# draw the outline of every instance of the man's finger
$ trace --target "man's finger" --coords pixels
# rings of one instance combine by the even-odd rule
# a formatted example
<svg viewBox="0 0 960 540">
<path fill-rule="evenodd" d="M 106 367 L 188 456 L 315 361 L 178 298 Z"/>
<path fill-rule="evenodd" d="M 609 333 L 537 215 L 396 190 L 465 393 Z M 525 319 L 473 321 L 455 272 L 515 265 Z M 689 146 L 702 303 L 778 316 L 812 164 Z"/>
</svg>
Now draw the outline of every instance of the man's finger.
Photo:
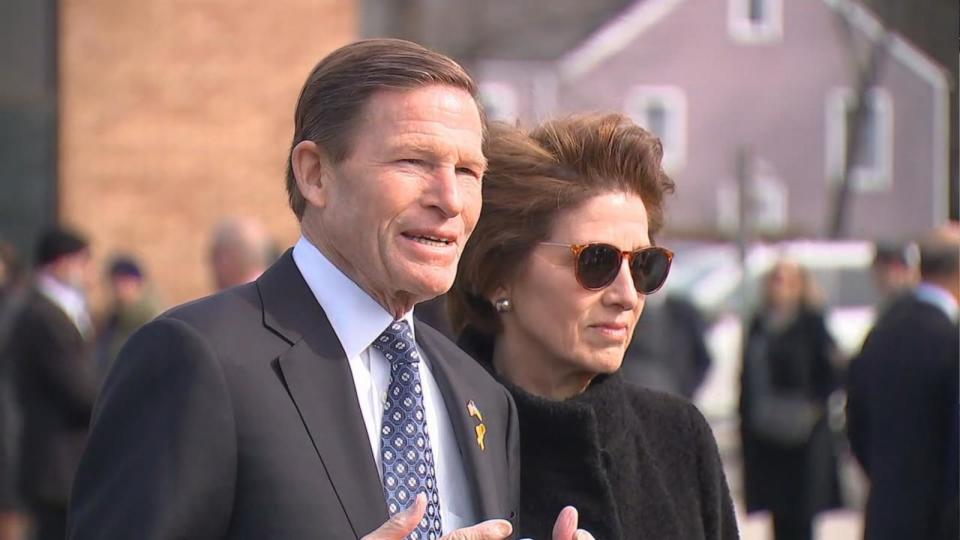
<svg viewBox="0 0 960 540">
<path fill-rule="evenodd" d="M 413 504 L 405 510 L 394 515 L 378 529 L 363 537 L 362 540 L 404 540 L 412 531 L 416 529 L 426 510 L 427 503 L 425 494 L 421 493 L 417 495 Z"/>
<path fill-rule="evenodd" d="M 509 537 L 512 532 L 512 526 L 509 521 L 503 520 L 489 520 L 470 527 L 456 530 L 447 535 L 443 536 L 441 540 L 504 540 Z"/>
<path fill-rule="evenodd" d="M 578 540 L 577 534 L 578 518 L 578 514 L 577 509 L 571 506 L 567 506 L 561 510 L 555 523 L 552 533 L 552 540 Z"/>
<path fill-rule="evenodd" d="M 578 529 L 575 534 L 575 540 L 595 540 L 593 535 L 587 531 L 582 529 Z"/>
</svg>

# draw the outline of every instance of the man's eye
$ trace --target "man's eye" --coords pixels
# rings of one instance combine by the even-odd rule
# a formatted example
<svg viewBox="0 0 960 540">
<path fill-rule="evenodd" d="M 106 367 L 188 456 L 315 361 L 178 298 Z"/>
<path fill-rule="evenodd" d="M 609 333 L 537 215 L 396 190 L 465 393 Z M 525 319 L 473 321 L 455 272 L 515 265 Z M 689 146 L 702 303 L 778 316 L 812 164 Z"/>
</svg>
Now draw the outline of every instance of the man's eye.
<svg viewBox="0 0 960 540">
<path fill-rule="evenodd" d="M 402 163 L 418 166 L 422 166 L 426 163 L 424 160 L 416 158 L 405 158 L 398 160 Z"/>
<path fill-rule="evenodd" d="M 463 174 L 471 176 L 475 178 L 479 178 L 480 176 L 476 171 L 468 167 L 458 167 L 455 172 L 459 175 Z"/>
</svg>

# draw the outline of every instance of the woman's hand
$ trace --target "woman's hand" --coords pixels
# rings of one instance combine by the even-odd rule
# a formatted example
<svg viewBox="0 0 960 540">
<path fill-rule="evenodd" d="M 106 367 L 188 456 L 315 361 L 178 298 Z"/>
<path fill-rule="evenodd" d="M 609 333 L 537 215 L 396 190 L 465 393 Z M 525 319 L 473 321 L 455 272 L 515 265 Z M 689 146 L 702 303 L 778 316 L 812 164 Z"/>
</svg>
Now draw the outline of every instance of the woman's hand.
<svg viewBox="0 0 960 540">
<path fill-rule="evenodd" d="M 578 524 L 578 514 L 577 509 L 571 506 L 567 506 L 559 514 L 552 532 L 552 540 L 594 540 L 594 538 L 589 532 L 577 528 Z"/>
</svg>

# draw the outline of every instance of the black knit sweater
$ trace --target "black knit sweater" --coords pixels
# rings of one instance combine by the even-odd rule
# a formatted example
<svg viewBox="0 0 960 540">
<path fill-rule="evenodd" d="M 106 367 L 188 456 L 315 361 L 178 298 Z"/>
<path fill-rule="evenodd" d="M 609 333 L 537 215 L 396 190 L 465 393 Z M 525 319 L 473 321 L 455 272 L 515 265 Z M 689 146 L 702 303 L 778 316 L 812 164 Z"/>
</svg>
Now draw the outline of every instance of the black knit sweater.
<svg viewBox="0 0 960 540">
<path fill-rule="evenodd" d="M 739 538 L 734 511 L 713 434 L 701 413 L 686 400 L 625 383 L 619 375 L 597 377 L 582 395 L 561 402 L 539 398 L 501 379 L 513 396 L 518 407 L 521 435 L 521 503 L 519 537 L 548 540 L 557 515 L 565 505 L 574 505 L 580 512 L 580 527 L 589 531 L 599 540 L 623 539 L 680 540 Z M 489 350 L 462 339 L 460 343 L 490 369 Z"/>
</svg>

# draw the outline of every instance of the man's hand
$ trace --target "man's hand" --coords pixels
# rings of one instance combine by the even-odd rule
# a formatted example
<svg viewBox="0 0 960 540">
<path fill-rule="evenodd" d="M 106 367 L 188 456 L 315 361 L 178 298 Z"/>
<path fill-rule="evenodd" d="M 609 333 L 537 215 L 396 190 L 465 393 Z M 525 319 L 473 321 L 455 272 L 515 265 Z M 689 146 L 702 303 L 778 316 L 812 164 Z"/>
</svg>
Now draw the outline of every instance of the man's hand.
<svg viewBox="0 0 960 540">
<path fill-rule="evenodd" d="M 578 523 L 578 514 L 577 509 L 571 506 L 567 506 L 559 514 L 552 532 L 552 540 L 594 540 L 594 537 L 588 532 L 581 529 L 577 529 Z"/>
<path fill-rule="evenodd" d="M 420 493 L 416 498 L 414 504 L 405 510 L 396 514 L 376 530 L 365 536 L 361 540 L 403 540 L 416 529 L 426 510 L 427 503 L 425 494 Z M 506 520 L 490 520 L 470 527 L 456 530 L 445 536 L 440 540 L 503 540 L 509 537 L 512 531 L 512 525 Z"/>
</svg>

